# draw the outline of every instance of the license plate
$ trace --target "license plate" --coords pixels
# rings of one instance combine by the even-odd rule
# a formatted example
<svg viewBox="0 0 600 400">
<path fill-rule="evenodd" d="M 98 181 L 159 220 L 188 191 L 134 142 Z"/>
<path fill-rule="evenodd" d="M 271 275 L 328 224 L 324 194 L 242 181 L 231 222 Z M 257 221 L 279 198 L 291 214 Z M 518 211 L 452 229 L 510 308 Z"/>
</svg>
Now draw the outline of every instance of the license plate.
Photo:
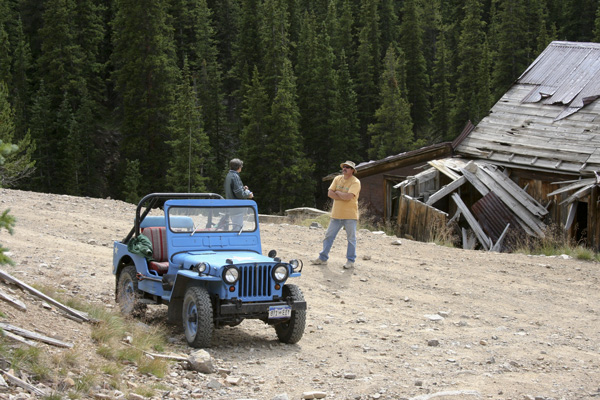
<svg viewBox="0 0 600 400">
<path fill-rule="evenodd" d="M 285 305 L 283 306 L 270 306 L 269 309 L 269 319 L 275 319 L 290 318 L 291 316 L 291 312 L 292 310 L 290 306 Z"/>
</svg>

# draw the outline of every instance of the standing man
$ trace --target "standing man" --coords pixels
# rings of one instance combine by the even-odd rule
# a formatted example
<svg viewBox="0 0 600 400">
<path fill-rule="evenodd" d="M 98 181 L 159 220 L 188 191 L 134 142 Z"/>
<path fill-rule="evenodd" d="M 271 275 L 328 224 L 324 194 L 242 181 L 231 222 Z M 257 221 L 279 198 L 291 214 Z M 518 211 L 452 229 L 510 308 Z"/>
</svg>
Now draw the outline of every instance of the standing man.
<svg viewBox="0 0 600 400">
<path fill-rule="evenodd" d="M 333 199 L 333 206 L 331 214 L 331 219 L 323 241 L 323 249 L 320 253 L 318 258 L 311 261 L 314 265 L 327 265 L 328 255 L 337 234 L 342 227 L 346 230 L 347 242 L 346 262 L 344 268 L 349 269 L 354 267 L 354 263 L 356 259 L 356 233 L 358 217 L 358 200 L 361 187 L 360 181 L 354 176 L 355 170 L 355 164 L 351 161 L 347 161 L 339 165 L 342 167 L 342 175 L 336 176 L 328 189 L 328 197 Z"/>
<path fill-rule="evenodd" d="M 242 171 L 243 163 L 239 158 L 235 158 L 230 161 L 230 170 L 227 175 L 225 181 L 224 185 L 225 193 L 227 199 L 253 199 L 253 193 L 249 190 L 247 186 L 244 186 L 240 177 L 239 174 Z"/>
<path fill-rule="evenodd" d="M 226 177 L 224 185 L 226 199 L 253 199 L 253 193 L 249 190 L 247 186 L 244 186 L 239 175 L 243 166 L 243 162 L 239 159 L 235 158 L 230 161 L 230 170 Z M 239 211 L 231 211 L 231 215 L 225 215 L 219 223 L 217 229 L 221 229 L 239 231 L 243 230 L 244 216 L 244 212 L 242 207 Z M 229 216 L 231 219 L 231 228 L 224 228 L 230 224 L 228 224 Z"/>
</svg>

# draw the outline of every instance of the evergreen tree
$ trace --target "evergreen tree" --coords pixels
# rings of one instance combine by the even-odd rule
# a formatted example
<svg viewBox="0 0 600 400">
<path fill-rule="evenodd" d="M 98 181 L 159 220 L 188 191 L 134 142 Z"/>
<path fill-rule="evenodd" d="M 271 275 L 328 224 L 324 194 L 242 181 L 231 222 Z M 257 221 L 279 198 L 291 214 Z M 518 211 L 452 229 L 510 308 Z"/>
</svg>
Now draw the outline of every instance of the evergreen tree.
<svg viewBox="0 0 600 400">
<path fill-rule="evenodd" d="M 38 59 L 38 68 L 45 83 L 46 89 L 51 100 L 53 109 L 57 111 L 63 100 L 65 91 L 72 95 L 73 102 L 77 97 L 73 95 L 85 84 L 83 75 L 84 57 L 81 47 L 77 42 L 75 23 L 76 19 L 76 4 L 74 0 L 47 0 L 43 16 L 44 26 L 39 30 L 42 37 L 41 47 L 42 53 Z M 74 109 L 74 103 L 70 106 Z"/>
<path fill-rule="evenodd" d="M 329 125 L 330 113 L 333 105 L 334 97 L 333 51 L 329 45 L 329 39 L 324 26 L 322 32 L 317 32 L 316 19 L 313 14 L 306 13 L 303 22 L 298 47 L 299 52 L 304 55 L 298 60 L 297 69 L 299 83 L 298 88 L 298 106 L 300 113 L 300 129 L 303 133 L 306 155 L 315 163 L 314 178 L 315 182 L 319 182 L 319 178 L 327 174 L 339 161 L 329 159 L 329 150 L 331 146 L 331 129 Z"/>
<path fill-rule="evenodd" d="M 404 78 L 398 73 L 400 64 L 404 62 L 401 55 L 397 57 L 393 46 L 390 46 L 386 54 L 383 71 L 380 80 L 380 89 L 381 105 L 376 112 L 376 122 L 369 125 L 369 134 L 371 138 L 371 146 L 369 150 L 369 157 L 379 159 L 408 150 L 412 147 L 413 135 L 413 126 L 410 114 L 410 106 L 401 92 L 401 82 Z"/>
<path fill-rule="evenodd" d="M 277 84 L 278 90 L 271 107 L 269 132 L 266 153 L 274 156 L 265 158 L 263 162 L 271 172 L 269 181 L 260 187 L 265 195 L 259 199 L 262 207 L 270 212 L 281 213 L 286 209 L 314 203 L 313 198 L 313 193 L 306 189 L 311 186 L 313 165 L 306 157 L 302 149 L 302 140 L 299 129 L 299 114 L 296 102 L 296 87 L 290 60 L 284 59 L 281 71 L 281 79 Z"/>
<path fill-rule="evenodd" d="M 31 85 L 29 75 L 31 71 L 32 63 L 30 50 L 24 34 L 20 17 L 17 22 L 17 29 L 16 44 L 14 52 L 12 69 L 14 72 L 12 75 L 13 79 L 12 84 L 12 102 L 15 114 L 15 136 L 18 138 L 23 138 L 27 132 L 27 128 L 29 123 L 29 113 L 31 90 Z"/>
<path fill-rule="evenodd" d="M 446 46 L 445 31 L 441 29 L 436 42 L 436 57 L 433 69 L 433 82 L 432 89 L 433 107 L 432 112 L 434 133 L 443 140 L 451 140 L 455 137 L 449 130 L 450 114 L 453 100 L 450 83 L 452 75 L 451 71 L 449 50 Z"/>
<path fill-rule="evenodd" d="M 260 7 L 261 22 L 259 28 L 261 47 L 261 54 L 263 55 L 261 72 L 263 76 L 263 83 L 272 102 L 278 91 L 277 85 L 281 80 L 282 74 L 282 70 L 285 60 L 289 60 L 290 49 L 288 11 L 286 6 L 287 2 L 283 0 L 265 0 Z"/>
<path fill-rule="evenodd" d="M 139 160 L 132 160 L 126 159 L 125 162 L 126 168 L 123 177 L 123 191 L 121 196 L 125 201 L 136 205 L 141 199 L 143 175 L 140 170 L 140 166 L 141 164 Z"/>
<path fill-rule="evenodd" d="M 71 107 L 71 100 L 65 91 L 63 100 L 58 111 L 53 133 L 57 135 L 59 139 L 57 143 L 55 158 L 57 167 L 56 176 L 56 186 L 52 189 L 58 193 L 65 193 L 71 195 L 81 195 L 81 185 L 78 167 L 81 165 L 82 146 L 79 135 L 78 125 L 73 111 Z"/>
<path fill-rule="evenodd" d="M 349 159 L 357 161 L 361 159 L 361 146 L 357 105 L 357 95 L 354 88 L 354 83 L 350 75 L 348 64 L 346 60 L 345 54 L 343 50 L 340 56 L 339 67 L 335 75 L 335 86 L 334 93 L 335 95 L 328 124 L 330 128 L 330 145 L 328 159 L 332 162 L 331 168 L 328 172 L 334 171 L 341 160 Z M 326 188 L 322 188 L 321 193 Z"/>
<path fill-rule="evenodd" d="M 54 123 L 53 112 L 51 108 L 51 101 L 45 87 L 44 81 L 42 80 L 34 96 L 30 112 L 31 116 L 30 127 L 30 131 L 33 139 L 37 144 L 34 157 L 36 161 L 36 172 L 32 179 L 31 187 L 39 191 L 50 191 L 54 186 L 55 179 L 51 172 L 56 170 L 54 155 L 56 151 L 55 141 L 52 140 Z"/>
<path fill-rule="evenodd" d="M 106 27 L 103 19 L 106 11 L 106 7 L 100 0 L 77 0 L 75 7 L 75 13 L 77 17 L 75 21 L 76 42 L 80 49 L 81 55 L 83 59 L 82 68 L 82 76 L 86 83 L 86 89 L 80 89 L 80 92 L 86 92 L 87 100 L 85 107 L 92 107 L 91 111 L 95 117 L 101 112 L 100 107 L 106 96 L 106 88 L 104 82 L 106 60 L 102 58 L 102 48 L 106 33 Z"/>
<path fill-rule="evenodd" d="M 10 157 L 12 153 L 18 150 L 18 147 L 8 142 L 4 142 L 0 138 L 0 170 L 2 170 L 6 157 Z M 13 230 L 15 223 L 15 218 L 9 214 L 9 210 L 4 210 L 0 215 L 0 231 L 4 228 L 9 234 L 13 234 Z M 7 253 L 9 249 L 5 248 L 0 244 L 0 265 L 8 264 L 9 265 L 13 265 L 14 263 L 6 253 Z M 0 122 L 3 122 L 4 115 L 0 105 Z"/>
<path fill-rule="evenodd" d="M 392 44 L 397 45 L 400 41 L 401 29 L 400 27 L 398 13 L 400 12 L 396 8 L 397 1 L 392 0 L 381 0 L 381 9 L 379 13 L 380 17 L 381 45 L 381 49 L 387 49 Z M 404 7 L 406 8 L 407 1 L 413 1 L 411 0 L 404 0 Z M 404 14 L 403 19 L 406 18 L 406 10 L 403 10 Z"/>
<path fill-rule="evenodd" d="M 202 109 L 203 123 L 203 129 L 210 141 L 213 162 L 207 165 L 206 176 L 210 177 L 208 184 L 211 191 L 218 191 L 222 184 L 221 171 L 231 157 L 231 153 L 235 140 L 226 126 L 224 114 L 224 96 L 222 90 L 222 73 L 217 57 L 217 49 L 214 37 L 215 33 L 212 24 L 212 14 L 205 0 L 197 0 L 197 15 L 195 19 L 195 38 L 192 48 L 192 54 L 196 62 L 196 67 L 190 68 L 195 84 L 199 105 Z"/>
<path fill-rule="evenodd" d="M 480 114 L 479 93 L 479 88 L 477 84 L 480 80 L 481 63 L 483 56 L 483 45 L 485 37 L 484 29 L 484 23 L 481 19 L 481 0 L 466 0 L 464 8 L 466 15 L 461 24 L 462 30 L 458 47 L 458 54 L 459 64 L 457 74 L 456 102 L 451 114 L 450 136 L 455 136 L 459 134 L 467 122 L 470 121 L 475 124 L 484 116 Z"/>
<path fill-rule="evenodd" d="M 596 42 L 600 42 L 600 5 L 599 5 L 596 12 L 596 15 L 594 27 L 594 37 L 593 41 Z"/>
<path fill-rule="evenodd" d="M 244 163 L 244 169 L 246 173 L 244 177 L 244 181 L 247 186 L 251 188 L 256 196 L 260 197 L 262 193 L 268 193 L 266 185 L 271 180 L 271 163 L 265 163 L 264 159 L 279 158 L 265 152 L 269 141 L 269 137 L 271 121 L 268 95 L 261 81 L 260 75 L 257 67 L 255 66 L 253 71 L 251 83 L 245 91 L 246 95 L 242 114 L 244 127 L 240 137 L 240 156 Z M 261 197 L 260 203 L 262 208 L 263 201 Z M 275 153 L 281 155 L 280 150 Z"/>
<path fill-rule="evenodd" d="M 498 17 L 493 19 L 499 24 L 498 27 L 492 26 L 492 30 L 496 33 L 496 53 L 493 72 L 493 76 L 494 98 L 500 98 L 530 63 L 529 56 L 532 51 L 532 44 L 528 39 L 528 32 L 524 32 L 523 28 L 527 26 L 527 12 L 529 5 L 529 1 L 523 0 L 504 0 L 498 3 Z"/>
<path fill-rule="evenodd" d="M 362 148 L 368 148 L 369 137 L 367 131 L 368 125 L 372 122 L 375 111 L 379 106 L 377 74 L 380 69 L 380 42 L 379 19 L 377 4 L 377 0 L 362 0 L 361 11 L 362 20 L 359 35 L 359 44 L 357 52 L 357 61 L 355 67 L 356 84 L 358 96 L 358 103 L 361 132 Z"/>
<path fill-rule="evenodd" d="M 258 13 L 258 8 L 259 0 L 241 0 L 240 9 L 239 33 L 232 48 L 234 61 L 234 64 L 227 74 L 231 86 L 236 88 L 229 91 L 228 105 L 231 110 L 232 119 L 238 122 L 242 120 L 241 112 L 243 108 L 242 104 L 246 97 L 246 89 L 250 87 L 254 68 L 261 65 L 262 56 L 259 35 L 259 31 L 260 19 Z M 237 127 L 237 131 L 241 130 L 241 127 Z"/>
<path fill-rule="evenodd" d="M 35 169 L 35 162 L 32 157 L 35 146 L 31 139 L 29 134 L 15 142 L 14 112 L 8 100 L 8 93 L 7 88 L 4 82 L 0 81 L 0 145 L 6 154 L 0 154 L 0 187 L 10 187 L 15 186 L 17 182 L 32 175 Z"/>
<path fill-rule="evenodd" d="M 169 167 L 167 171 L 167 185 L 173 192 L 206 192 L 205 175 L 211 152 L 208 138 L 203 129 L 201 107 L 199 105 L 187 64 L 184 60 L 181 82 L 177 89 L 176 104 L 173 115 L 174 119 L 171 123 L 171 135 L 173 139 L 167 142 L 171 147 L 173 156 L 169 161 Z"/>
<path fill-rule="evenodd" d="M 2 24 L 0 24 L 0 82 L 12 82 L 11 73 L 11 53 L 8 33 L 7 33 Z"/>
<path fill-rule="evenodd" d="M 406 0 L 404 3 L 400 45 L 406 58 L 406 76 L 407 96 L 411 109 L 411 117 L 418 137 L 423 137 L 422 131 L 429 127 L 430 120 L 431 108 L 429 102 L 429 77 L 427 73 L 427 66 L 423 51 L 423 32 L 420 13 L 423 11 L 419 9 L 418 0 Z"/>
<path fill-rule="evenodd" d="M 174 94 L 177 75 L 176 57 L 174 51 L 172 27 L 168 23 L 167 0 L 117 0 L 114 24 L 114 51 L 112 55 L 112 62 L 115 67 L 114 78 L 116 85 L 116 91 L 119 95 L 123 138 L 121 145 L 121 155 L 124 159 L 137 160 L 143 178 L 139 183 L 140 192 L 160 191 L 165 185 L 165 171 L 170 156 L 169 147 L 165 142 L 170 139 L 168 135 L 174 101 Z"/>
</svg>

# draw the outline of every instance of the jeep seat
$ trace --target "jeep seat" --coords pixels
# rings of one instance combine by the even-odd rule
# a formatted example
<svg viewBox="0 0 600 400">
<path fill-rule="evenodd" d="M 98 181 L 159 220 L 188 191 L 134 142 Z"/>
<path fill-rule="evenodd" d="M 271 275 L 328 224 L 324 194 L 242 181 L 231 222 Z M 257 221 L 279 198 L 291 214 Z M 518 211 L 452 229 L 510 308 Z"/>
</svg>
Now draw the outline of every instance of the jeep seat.
<svg viewBox="0 0 600 400">
<path fill-rule="evenodd" d="M 142 229 L 142 233 L 149 238 L 152 244 L 153 254 L 153 260 L 149 262 L 149 269 L 154 271 L 161 275 L 167 272 L 169 267 L 167 246 L 166 229 L 163 225 L 163 227 L 147 227 Z"/>
</svg>

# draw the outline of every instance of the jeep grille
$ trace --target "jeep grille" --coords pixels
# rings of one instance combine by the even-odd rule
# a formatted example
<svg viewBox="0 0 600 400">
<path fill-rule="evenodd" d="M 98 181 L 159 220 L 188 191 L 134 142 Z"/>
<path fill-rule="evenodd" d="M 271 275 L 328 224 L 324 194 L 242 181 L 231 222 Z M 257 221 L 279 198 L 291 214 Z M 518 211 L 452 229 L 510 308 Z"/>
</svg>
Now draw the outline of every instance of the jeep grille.
<svg viewBox="0 0 600 400">
<path fill-rule="evenodd" d="M 263 265 L 256 264 L 252 265 L 237 266 L 240 270 L 240 278 L 238 283 L 239 293 L 242 298 L 262 298 L 271 297 L 272 280 L 271 275 L 272 265 Z"/>
</svg>

